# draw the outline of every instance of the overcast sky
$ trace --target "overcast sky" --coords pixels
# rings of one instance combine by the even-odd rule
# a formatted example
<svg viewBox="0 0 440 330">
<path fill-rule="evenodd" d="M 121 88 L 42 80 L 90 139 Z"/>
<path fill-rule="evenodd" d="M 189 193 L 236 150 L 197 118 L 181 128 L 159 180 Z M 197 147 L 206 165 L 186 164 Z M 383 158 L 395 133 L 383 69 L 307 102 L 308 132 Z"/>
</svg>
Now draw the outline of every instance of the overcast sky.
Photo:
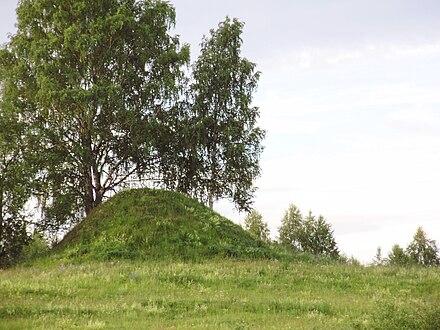
<svg viewBox="0 0 440 330">
<path fill-rule="evenodd" d="M 290 203 L 295 203 L 305 214 L 309 209 L 318 214 L 323 214 L 333 226 L 341 252 L 366 262 L 371 261 L 379 245 L 386 254 L 395 243 L 407 246 L 418 226 L 423 226 L 429 237 L 440 243 L 440 2 L 424 0 L 325 0 L 293 1 L 231 0 L 217 1 L 195 0 L 171 0 L 177 11 L 177 25 L 175 31 L 183 41 L 191 45 L 193 59 L 198 55 L 200 39 L 227 16 L 236 17 L 245 22 L 243 55 L 257 64 L 262 74 L 254 102 L 261 110 L 260 126 L 267 130 L 264 153 L 261 160 L 262 176 L 257 182 L 258 189 L 255 205 L 276 236 L 283 215 Z M 0 42 L 7 42 L 7 33 L 14 30 L 16 0 L 0 0 Z M 218 203 L 216 209 L 239 224 L 244 216 L 233 211 L 228 203 Z"/>
</svg>

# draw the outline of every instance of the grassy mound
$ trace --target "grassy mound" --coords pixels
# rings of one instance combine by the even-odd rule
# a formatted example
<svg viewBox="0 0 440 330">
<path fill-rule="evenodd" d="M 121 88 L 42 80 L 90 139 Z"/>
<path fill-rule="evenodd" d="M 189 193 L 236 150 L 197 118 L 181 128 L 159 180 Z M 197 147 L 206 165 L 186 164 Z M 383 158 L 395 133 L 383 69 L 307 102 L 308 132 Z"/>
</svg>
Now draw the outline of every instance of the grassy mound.
<svg viewBox="0 0 440 330">
<path fill-rule="evenodd" d="M 208 257 L 256 258 L 266 258 L 275 257 L 276 252 L 263 242 L 253 237 L 239 226 L 196 201 L 182 194 L 162 190 L 140 189 L 121 192 L 104 203 L 65 236 L 55 249 L 56 255 L 61 258 L 88 260 L 103 260 L 122 259 L 177 258 L 195 260 Z"/>
</svg>

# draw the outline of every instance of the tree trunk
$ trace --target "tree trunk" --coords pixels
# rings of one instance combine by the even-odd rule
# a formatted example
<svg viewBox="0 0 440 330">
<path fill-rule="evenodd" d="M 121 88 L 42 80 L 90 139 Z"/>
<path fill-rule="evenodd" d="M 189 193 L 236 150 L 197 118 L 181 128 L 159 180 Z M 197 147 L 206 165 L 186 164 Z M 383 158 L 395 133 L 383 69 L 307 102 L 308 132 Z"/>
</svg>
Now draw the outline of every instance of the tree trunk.
<svg viewBox="0 0 440 330">
<path fill-rule="evenodd" d="M 86 125 L 87 128 L 83 131 L 84 151 L 83 165 L 84 167 L 84 191 L 85 189 L 84 203 L 86 215 L 88 216 L 95 206 L 95 201 L 93 181 L 93 155 L 92 144 L 91 129 L 87 127 L 91 125 Z"/>
<path fill-rule="evenodd" d="M 4 223 L 3 214 L 3 190 L 2 188 L 3 182 L 0 182 L 0 241 L 3 237 L 3 221 Z"/>
<path fill-rule="evenodd" d="M 214 199 L 213 193 L 214 189 L 213 187 L 218 183 L 215 182 L 216 164 L 216 152 L 215 145 L 209 150 L 211 160 L 210 169 L 210 176 L 208 190 L 208 206 L 212 209 L 213 209 Z"/>
<path fill-rule="evenodd" d="M 92 177 L 90 171 L 86 171 L 84 174 L 84 203 L 86 215 L 89 215 L 92 210 L 94 207 L 93 185 L 92 181 Z"/>
<path fill-rule="evenodd" d="M 103 188 L 101 182 L 101 174 L 98 170 L 98 166 L 96 164 L 96 158 L 94 155 L 93 164 L 93 174 L 94 190 L 95 194 L 94 207 L 95 207 L 99 206 L 102 202 L 103 198 Z"/>
<path fill-rule="evenodd" d="M 213 197 L 211 193 L 208 193 L 208 204 L 209 208 L 213 209 L 214 202 Z"/>
</svg>

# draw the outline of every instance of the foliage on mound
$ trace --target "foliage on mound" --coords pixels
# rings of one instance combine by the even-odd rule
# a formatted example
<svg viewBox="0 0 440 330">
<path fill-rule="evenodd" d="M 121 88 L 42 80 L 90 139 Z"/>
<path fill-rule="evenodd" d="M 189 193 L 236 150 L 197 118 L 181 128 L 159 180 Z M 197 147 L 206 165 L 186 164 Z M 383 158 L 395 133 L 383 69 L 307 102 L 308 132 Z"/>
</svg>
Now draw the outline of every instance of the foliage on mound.
<svg viewBox="0 0 440 330">
<path fill-rule="evenodd" d="M 167 258 L 180 258 L 184 260 L 195 260 L 208 257 L 257 258 L 269 258 L 276 257 L 278 253 L 266 243 L 254 237 L 237 225 L 198 202 L 182 194 L 162 190 L 136 189 L 121 192 L 110 199 L 94 211 L 70 232 L 65 237 L 55 248 L 55 253 L 59 258 L 90 260 Z"/>
</svg>

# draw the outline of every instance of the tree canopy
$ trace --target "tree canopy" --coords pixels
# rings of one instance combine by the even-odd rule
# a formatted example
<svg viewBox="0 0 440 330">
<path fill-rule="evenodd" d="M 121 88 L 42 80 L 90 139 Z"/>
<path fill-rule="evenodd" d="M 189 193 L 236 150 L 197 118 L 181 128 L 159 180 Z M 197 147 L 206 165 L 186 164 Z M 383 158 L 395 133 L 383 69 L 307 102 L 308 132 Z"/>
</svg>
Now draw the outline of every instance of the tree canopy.
<svg viewBox="0 0 440 330">
<path fill-rule="evenodd" d="M 172 7 L 161 1 L 119 1 L 115 0 L 87 1 L 36 0 L 32 1 L 21 1 L 17 10 L 18 30 L 1 54 L 1 65 L 6 67 L 12 72 L 4 78 L 4 94 L 12 94 L 8 101 L 29 128 L 27 133 L 38 137 L 38 153 L 42 155 L 40 173 L 45 183 L 43 195 L 45 216 L 52 221 L 63 222 L 65 218 L 74 218 L 83 208 L 87 214 L 101 202 L 106 193 L 115 189 L 132 175 L 144 176 L 156 160 L 151 136 L 154 129 L 154 110 L 159 107 L 168 107 L 176 93 L 181 66 L 188 62 L 188 46 L 180 47 L 177 38 L 170 36 L 168 29 L 174 23 L 175 13 Z"/>
<path fill-rule="evenodd" d="M 435 241 L 428 238 L 425 232 L 422 227 L 418 227 L 413 237 L 413 241 L 408 245 L 407 250 L 407 254 L 409 259 L 414 263 L 426 266 L 437 266 L 440 264 L 440 260 L 439 251 Z"/>
<path fill-rule="evenodd" d="M 23 246 L 28 242 L 30 238 L 27 232 L 27 226 L 25 206 L 32 193 L 31 188 L 35 186 L 31 179 L 35 172 L 35 166 L 29 161 L 28 156 L 25 152 L 25 146 L 22 138 L 24 130 L 24 126 L 19 122 L 17 116 L 9 111 L 5 102 L 1 98 L 0 103 L 0 213 L 0 265 L 8 264 L 20 256 Z"/>
<path fill-rule="evenodd" d="M 251 106 L 253 93 L 256 88 L 260 73 L 256 71 L 256 65 L 241 56 L 242 32 L 243 24 L 237 20 L 228 19 L 220 23 L 218 29 L 210 31 L 210 36 L 203 40 L 201 53 L 194 66 L 194 82 L 191 87 L 194 98 L 193 112 L 199 123 L 201 143 L 200 151 L 203 158 L 204 174 L 199 187 L 205 191 L 210 205 L 217 199 L 224 197 L 229 197 L 243 209 L 248 209 L 254 193 L 253 182 L 260 172 L 259 163 L 259 158 L 261 151 L 261 141 L 266 133 L 255 125 L 259 115 L 258 108 Z"/>
<path fill-rule="evenodd" d="M 255 190 L 254 181 L 261 171 L 258 164 L 264 131 L 256 126 L 259 110 L 251 104 L 259 76 L 255 64 L 240 56 L 242 23 L 228 18 L 202 42 L 202 51 L 189 76 L 185 73 L 190 62 L 188 45 L 180 43 L 178 36 L 173 36 L 169 31 L 175 23 L 175 10 L 168 2 L 157 0 L 102 0 L 98 1 L 34 0 L 20 0 L 17 10 L 17 31 L 0 51 L 2 114 L 1 130 L 11 119 L 23 130 L 11 132 L 23 142 L 19 149 L 7 151 L 9 158 L 20 159 L 10 154 L 16 152 L 26 155 L 22 163 L 35 170 L 24 176 L 39 184 L 32 186 L 32 195 L 38 197 L 43 215 L 40 226 L 55 230 L 71 225 L 93 210 L 109 194 L 120 189 L 131 179 L 142 181 L 157 180 L 160 185 L 192 195 L 210 204 L 219 198 L 229 198 L 240 210 L 249 210 Z M 8 179 L 8 184 L 17 184 Z"/>
<path fill-rule="evenodd" d="M 259 109 L 251 105 L 253 96 L 256 89 L 260 74 L 256 69 L 256 64 L 241 56 L 243 22 L 226 18 L 216 29 L 212 29 L 209 36 L 204 38 L 201 45 L 201 52 L 193 67 L 188 93 L 190 102 L 182 104 L 175 117 L 180 119 L 180 125 L 173 125 L 167 135 L 180 136 L 164 146 L 164 153 L 162 170 L 167 182 L 174 188 L 204 200 L 211 207 L 216 200 L 224 198 L 230 199 L 240 210 L 250 211 L 255 191 L 254 181 L 260 174 L 259 159 L 263 149 L 261 144 L 266 132 L 258 127 Z"/>
<path fill-rule="evenodd" d="M 281 226 L 279 229 L 279 239 L 280 243 L 286 246 L 291 247 L 298 251 L 311 253 L 317 255 L 325 255 L 333 257 L 339 257 L 339 252 L 333 233 L 331 226 L 322 215 L 315 217 L 310 210 L 306 217 L 303 216 L 298 208 L 294 205 L 290 205 L 282 220 Z"/>
<path fill-rule="evenodd" d="M 270 231 L 268 227 L 268 225 L 263 219 L 262 215 L 256 211 L 255 210 L 247 214 L 249 215 L 245 217 L 244 222 L 244 229 L 251 233 L 254 236 L 259 238 L 264 241 L 270 241 Z"/>
</svg>

